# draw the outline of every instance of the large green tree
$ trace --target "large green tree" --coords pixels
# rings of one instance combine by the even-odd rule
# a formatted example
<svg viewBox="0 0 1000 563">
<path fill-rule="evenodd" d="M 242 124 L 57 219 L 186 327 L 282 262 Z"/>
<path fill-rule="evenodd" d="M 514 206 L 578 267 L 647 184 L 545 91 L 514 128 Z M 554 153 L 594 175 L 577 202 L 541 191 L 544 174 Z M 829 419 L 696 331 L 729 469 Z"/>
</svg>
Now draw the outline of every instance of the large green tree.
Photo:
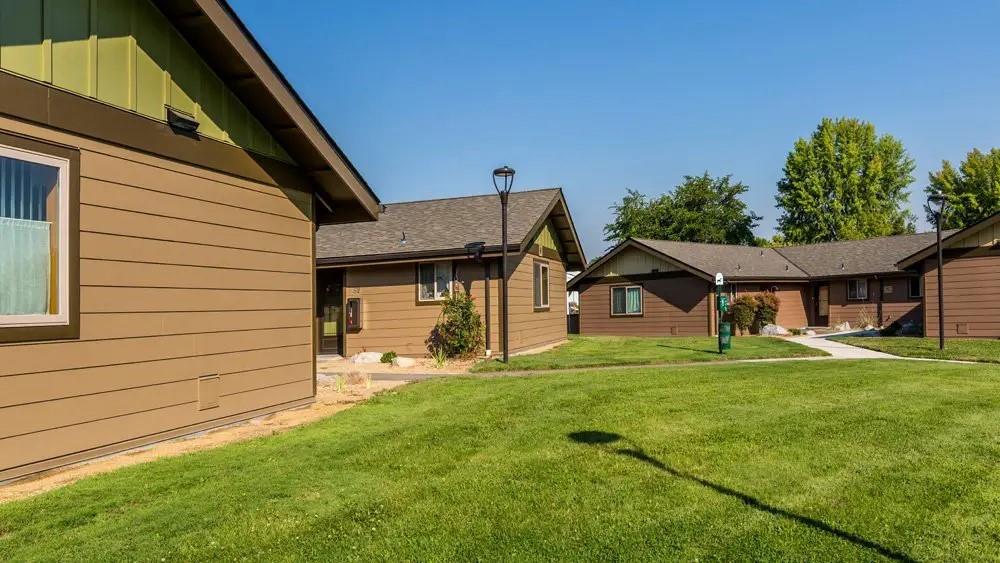
<svg viewBox="0 0 1000 563">
<path fill-rule="evenodd" d="M 1000 211 L 1000 149 L 994 147 L 987 154 L 975 149 L 968 153 L 957 169 L 947 160 L 943 161 L 941 170 L 929 173 L 930 184 L 926 189 L 926 193 L 943 193 L 948 203 L 948 208 L 944 216 L 944 228 L 963 228 L 980 221 Z M 933 223 L 935 219 L 931 210 L 927 210 L 928 221 Z"/>
<path fill-rule="evenodd" d="M 630 189 L 620 203 L 612 206 L 615 220 L 604 227 L 605 239 L 614 245 L 630 237 L 695 242 L 752 245 L 755 239 L 753 231 L 761 217 L 752 212 L 739 197 L 750 189 L 741 182 L 733 181 L 730 176 L 713 177 L 707 172 L 700 176 L 685 176 L 683 182 L 671 192 L 652 198 Z"/>
<path fill-rule="evenodd" d="M 778 228 L 785 242 L 795 244 L 858 239 L 914 232 L 915 215 L 907 209 L 907 187 L 913 180 L 914 163 L 900 141 L 890 135 L 878 135 L 872 124 L 852 118 L 823 119 L 810 138 L 799 138 L 787 157 L 783 177 L 778 183 L 777 205 L 781 210 Z"/>
</svg>

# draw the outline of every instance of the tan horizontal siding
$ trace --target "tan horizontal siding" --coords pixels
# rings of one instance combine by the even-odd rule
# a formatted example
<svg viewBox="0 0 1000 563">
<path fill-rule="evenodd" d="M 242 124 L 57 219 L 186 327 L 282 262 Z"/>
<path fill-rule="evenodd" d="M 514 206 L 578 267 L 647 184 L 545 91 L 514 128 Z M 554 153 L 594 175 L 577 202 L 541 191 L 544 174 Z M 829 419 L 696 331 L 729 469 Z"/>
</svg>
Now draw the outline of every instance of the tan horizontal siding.
<svg viewBox="0 0 1000 563">
<path fill-rule="evenodd" d="M 313 333 L 314 299 L 312 194 L 291 188 L 310 185 L 304 174 L 292 187 L 247 180 L 1 117 L 0 129 L 80 149 L 80 339 L 0 345 L 0 479 L 174 435 L 308 400 L 313 394 Z M 220 374 L 222 395 L 219 408 L 198 410 L 198 377 Z"/>
<path fill-rule="evenodd" d="M 286 254 L 255 250 L 222 247 L 217 245 L 198 243 L 175 242 L 127 236 L 84 232 L 81 236 L 81 258 L 136 262 L 154 264 L 167 264 L 295 273 L 309 272 L 311 256 Z"/>
<path fill-rule="evenodd" d="M 131 160 L 88 151 L 81 155 L 82 167 L 88 170 L 88 175 L 93 178 L 133 187 L 220 204 L 308 221 L 308 214 L 303 212 L 302 203 L 308 203 L 308 198 L 290 198 L 291 190 L 282 191 L 274 187 L 270 187 L 230 178 L 226 182 L 214 181 L 203 177 L 158 167 L 159 174 L 150 174 L 148 166 Z"/>
<path fill-rule="evenodd" d="M 209 311 L 162 313 L 152 312 L 130 313 L 89 313 L 81 316 L 81 340 L 113 339 L 218 332 L 230 332 L 278 328 L 311 327 L 313 310 L 307 309 L 256 311 Z"/>
<path fill-rule="evenodd" d="M 152 410 L 97 420 L 75 425 L 62 427 L 0 440 L 0 458 L 15 465 L 50 459 L 74 453 L 156 434 L 167 428 L 176 428 L 217 419 L 252 410 L 263 405 L 277 404 L 311 396 L 313 383 L 310 379 L 299 382 L 241 393 L 225 397 L 221 407 L 199 411 L 196 400 L 188 401 L 178 397 L 178 404 Z"/>
<path fill-rule="evenodd" d="M 775 323 L 783 327 L 790 328 L 799 328 L 809 326 L 808 308 L 811 302 L 809 284 L 769 283 L 738 283 L 737 297 L 745 295 L 754 296 L 764 291 L 769 291 L 773 288 L 778 288 L 774 292 L 780 302 L 778 312 Z"/>
<path fill-rule="evenodd" d="M 48 401 L 66 397 L 105 393 L 121 389 L 129 389 L 191 379 L 210 373 L 220 374 L 250 372 L 301 363 L 308 346 L 301 345 L 279 348 L 267 348 L 255 351 L 232 352 L 209 356 L 195 356 L 121 364 L 109 366 L 88 367 L 38 373 L 0 377 L 0 407 Z M 143 376 L 139 379 L 136 374 L 139 368 Z"/>
<path fill-rule="evenodd" d="M 101 207 L 83 204 L 80 210 L 80 231 L 108 234 L 113 234 L 177 242 L 184 242 L 306 256 L 311 256 L 308 241 L 300 238 L 189 220 L 145 214 L 132 211 Z"/>
<path fill-rule="evenodd" d="M 131 262 L 82 259 L 80 266 L 80 284 L 86 286 L 153 288 L 231 289 L 244 290 L 311 291 L 312 276 L 308 273 L 250 271 L 211 267 L 171 265 Z"/>
<path fill-rule="evenodd" d="M 363 298 L 363 329 L 359 332 L 346 334 L 346 352 L 349 356 L 362 351 L 395 352 L 402 355 L 428 355 L 427 340 L 440 315 L 440 304 L 417 304 L 416 264 L 397 264 L 350 268 L 347 274 L 345 296 Z M 550 265 L 550 310 L 535 312 L 533 306 L 532 265 L 535 258 L 531 255 L 510 255 L 511 280 L 509 289 L 510 307 L 510 349 L 514 352 L 566 339 L 565 268 L 558 260 L 547 260 Z M 484 264 L 470 261 L 457 261 L 455 267 L 458 288 L 472 294 L 482 319 L 486 322 Z M 500 316 L 501 290 L 496 275 L 499 268 L 494 268 L 490 285 L 491 297 L 491 349 L 496 353 L 502 350 Z"/>
<path fill-rule="evenodd" d="M 674 334 L 682 336 L 697 336 L 710 334 L 709 315 L 709 283 L 692 275 L 686 276 L 673 276 L 654 279 L 649 279 L 629 285 L 641 285 L 643 289 L 643 316 L 611 316 L 611 286 L 620 284 L 596 283 L 583 286 L 580 292 L 580 334 L 586 335 L 657 336 L 668 336 Z"/>
<path fill-rule="evenodd" d="M 950 259 L 946 260 L 944 270 L 944 289 L 945 337 L 971 337 L 1000 338 L 1000 261 L 1000 252 L 990 251 L 983 255 Z M 936 337 L 940 334 L 939 321 L 937 266 L 936 259 L 929 259 L 924 262 L 925 302 L 925 332 L 927 336 Z M 965 335 L 958 330 L 964 326 Z"/>
</svg>

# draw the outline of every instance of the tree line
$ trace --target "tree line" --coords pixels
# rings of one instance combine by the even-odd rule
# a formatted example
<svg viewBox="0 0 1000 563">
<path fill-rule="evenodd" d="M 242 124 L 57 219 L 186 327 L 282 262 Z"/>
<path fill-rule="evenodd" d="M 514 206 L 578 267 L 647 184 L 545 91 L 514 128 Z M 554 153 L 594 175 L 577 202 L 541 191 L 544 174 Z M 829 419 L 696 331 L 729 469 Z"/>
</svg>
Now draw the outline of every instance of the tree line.
<svg viewBox="0 0 1000 563">
<path fill-rule="evenodd" d="M 730 175 L 714 176 L 707 172 L 699 176 L 687 176 L 671 191 L 652 198 L 629 188 L 620 202 L 611 207 L 614 219 L 604 227 L 605 239 L 614 245 L 630 237 L 710 243 L 765 246 L 776 246 L 871 238 L 915 232 L 915 216 L 906 206 L 908 199 L 907 187 L 913 182 L 914 163 L 901 142 L 890 134 L 879 135 L 871 123 L 852 118 L 824 118 L 809 137 L 797 139 L 787 157 L 782 176 L 777 185 L 778 235 L 766 240 L 753 234 L 762 217 L 753 212 L 741 198 L 750 188 Z M 944 160 L 940 169 L 930 173 L 925 193 L 943 193 L 949 206 L 944 219 L 944 228 L 964 228 L 1000 211 L 1000 147 L 984 152 L 974 148 L 957 167 Z M 924 208 L 929 222 L 934 220 L 932 211 Z"/>
</svg>

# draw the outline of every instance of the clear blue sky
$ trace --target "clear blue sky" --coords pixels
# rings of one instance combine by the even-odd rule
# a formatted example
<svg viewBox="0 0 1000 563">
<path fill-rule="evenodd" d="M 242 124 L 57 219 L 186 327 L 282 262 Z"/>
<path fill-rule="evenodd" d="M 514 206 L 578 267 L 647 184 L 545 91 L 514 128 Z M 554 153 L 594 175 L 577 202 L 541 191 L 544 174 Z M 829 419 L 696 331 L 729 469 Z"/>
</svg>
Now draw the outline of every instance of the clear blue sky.
<svg viewBox="0 0 1000 563">
<path fill-rule="evenodd" d="M 598 256 L 605 249 L 602 233 L 611 206 L 628 187 L 656 195 L 676 185 L 684 174 L 731 174 L 751 187 L 747 203 L 764 218 L 757 234 L 771 236 L 777 216 L 772 197 L 787 153 L 796 138 L 810 134 L 822 116 L 857 116 L 900 138 L 917 164 L 911 203 L 926 230 L 921 208 L 927 175 L 943 159 L 960 160 L 969 149 L 1000 146 L 1000 42 L 997 38 L 1000 2 L 852 1 L 809 2 L 669 1 L 644 2 L 522 1 L 335 2 L 327 0 L 231 0 L 237 12 L 385 202 L 492 192 L 489 171 L 505 163 L 518 169 L 516 188 L 563 186 L 588 256 Z"/>
</svg>

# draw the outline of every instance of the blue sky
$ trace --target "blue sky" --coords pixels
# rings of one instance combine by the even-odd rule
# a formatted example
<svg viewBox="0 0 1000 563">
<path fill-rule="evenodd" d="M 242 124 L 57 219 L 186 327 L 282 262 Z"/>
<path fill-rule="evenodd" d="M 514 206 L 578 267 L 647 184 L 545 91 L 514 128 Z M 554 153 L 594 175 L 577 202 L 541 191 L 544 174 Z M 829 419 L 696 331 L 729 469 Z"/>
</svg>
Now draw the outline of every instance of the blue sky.
<svg viewBox="0 0 1000 563">
<path fill-rule="evenodd" d="M 809 134 L 823 116 L 853 116 L 873 122 L 880 131 L 899 137 L 917 163 L 911 205 L 918 213 L 920 229 L 928 228 L 920 212 L 927 175 L 943 159 L 960 160 L 969 149 L 1000 146 L 1000 41 L 995 40 L 1000 2 L 882 2 L 729 2 L 568 2 L 513 1 L 337 2 L 318 0 L 231 0 L 236 10 L 384 202 L 491 192 L 490 170 L 507 163 L 518 170 L 516 188 L 563 186 L 588 256 L 597 256 L 606 248 L 601 230 L 627 187 L 653 195 L 674 187 L 684 174 L 730 174 L 752 187 L 746 201 L 764 218 L 757 234 L 770 237 L 778 216 L 772 200 L 785 158 L 795 139 Z"/>
</svg>

